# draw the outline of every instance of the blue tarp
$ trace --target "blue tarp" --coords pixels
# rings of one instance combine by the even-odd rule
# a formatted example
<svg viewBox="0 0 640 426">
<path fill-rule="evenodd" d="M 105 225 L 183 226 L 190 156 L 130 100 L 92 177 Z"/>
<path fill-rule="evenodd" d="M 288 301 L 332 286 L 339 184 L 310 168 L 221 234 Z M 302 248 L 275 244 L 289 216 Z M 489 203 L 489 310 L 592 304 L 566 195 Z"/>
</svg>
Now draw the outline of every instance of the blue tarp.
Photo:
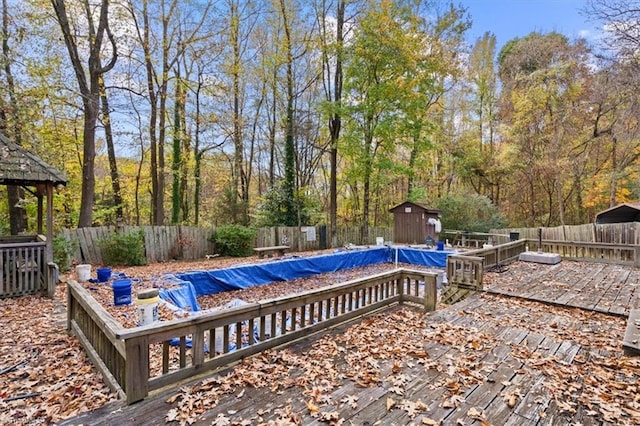
<svg viewBox="0 0 640 426">
<path fill-rule="evenodd" d="M 456 251 L 451 251 L 423 249 L 418 249 L 402 247 L 403 248 L 398 248 L 398 254 L 397 261 L 400 263 L 407 263 L 417 265 L 430 266 L 444 268 L 446 267 L 447 258 L 448 254 L 452 254 Z M 395 263 L 395 247 L 391 249 L 393 253 L 392 254 L 393 260 Z"/>
<path fill-rule="evenodd" d="M 389 250 L 386 246 L 372 249 L 343 251 L 337 253 L 300 258 L 291 258 L 269 262 L 208 271 L 196 271 L 176 274 L 176 278 L 193 283 L 197 296 L 219 293 L 220 292 L 241 289 L 273 282 L 290 280 L 322 273 L 326 273 L 379 263 L 389 262 Z"/>
<path fill-rule="evenodd" d="M 263 263 L 247 265 L 208 271 L 195 271 L 176 274 L 177 279 L 192 283 L 196 296 L 208 295 L 226 291 L 241 289 L 273 282 L 290 280 L 318 274 L 332 272 L 380 263 L 395 262 L 396 258 L 396 249 L 398 254 L 397 258 L 398 262 L 437 267 L 445 267 L 447 255 L 456 252 L 407 248 L 403 247 L 390 247 L 383 246 L 369 249 L 341 251 L 337 253 L 300 258 L 295 257 Z"/>
<path fill-rule="evenodd" d="M 159 292 L 159 297 L 164 300 L 184 310 L 195 312 L 200 310 L 196 297 L 194 286 L 191 282 L 185 281 L 181 281 L 169 288 L 161 288 Z"/>
</svg>

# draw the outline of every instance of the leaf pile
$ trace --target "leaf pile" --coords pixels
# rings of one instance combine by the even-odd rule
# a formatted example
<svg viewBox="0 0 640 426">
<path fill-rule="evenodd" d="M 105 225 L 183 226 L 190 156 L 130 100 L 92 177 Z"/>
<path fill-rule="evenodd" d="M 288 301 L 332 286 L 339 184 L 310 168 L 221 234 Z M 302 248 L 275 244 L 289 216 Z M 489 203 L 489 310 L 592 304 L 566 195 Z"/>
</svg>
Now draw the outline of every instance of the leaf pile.
<svg viewBox="0 0 640 426">
<path fill-rule="evenodd" d="M 244 362 L 227 373 L 182 389 L 167 401 L 171 405 L 164 420 L 183 424 L 224 418 L 225 424 L 306 424 L 315 420 L 329 424 L 363 423 L 394 424 L 493 424 L 492 411 L 482 401 L 486 396 L 481 386 L 498 389 L 495 394 L 508 411 L 533 413 L 536 419 L 544 419 L 550 409 L 568 425 L 576 413 L 591 417 L 596 421 L 617 424 L 637 424 L 640 420 L 638 385 L 640 378 L 640 360 L 621 356 L 620 339 L 624 329 L 624 320 L 616 317 L 484 294 L 472 309 L 456 310 L 456 306 L 427 316 L 412 309 L 404 308 L 369 317 L 337 333 L 319 338 L 300 350 L 293 348 L 267 352 Z M 491 331 L 507 328 L 547 336 L 547 341 L 570 342 L 579 350 L 570 359 L 545 354 L 545 343 L 535 352 L 527 346 L 527 341 L 512 342 Z M 496 354 L 503 350 L 515 369 L 513 377 L 496 381 L 503 362 Z M 378 404 L 370 398 L 377 398 L 386 413 L 381 418 L 379 409 L 368 410 L 367 404 Z M 248 402 L 230 404 L 230 397 L 236 401 L 258 397 L 260 409 Z M 368 389 L 379 389 L 373 392 L 377 397 L 366 397 Z M 273 406 L 263 407 L 264 401 L 272 401 Z"/>
<path fill-rule="evenodd" d="M 59 300 L 65 300 L 65 285 L 60 285 L 57 290 L 56 300 L 40 296 L 31 296 L 9 299 L 0 299 L 0 315 L 2 327 L 0 344 L 0 424 L 51 423 L 86 411 L 90 411 L 116 399 L 117 395 L 111 392 L 103 382 L 101 375 L 97 373 L 76 338 L 67 334 L 65 330 L 65 314 Z"/>
</svg>

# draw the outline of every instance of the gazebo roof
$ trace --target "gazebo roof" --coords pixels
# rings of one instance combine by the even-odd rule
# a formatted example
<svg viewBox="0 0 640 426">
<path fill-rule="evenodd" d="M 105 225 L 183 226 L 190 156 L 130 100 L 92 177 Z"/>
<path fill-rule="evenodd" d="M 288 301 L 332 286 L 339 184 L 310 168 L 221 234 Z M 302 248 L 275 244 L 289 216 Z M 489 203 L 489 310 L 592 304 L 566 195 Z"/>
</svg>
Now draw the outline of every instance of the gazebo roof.
<svg viewBox="0 0 640 426">
<path fill-rule="evenodd" d="M 0 133 L 0 185 L 7 185 L 32 186 L 43 183 L 48 183 L 55 186 L 60 184 L 66 185 L 67 181 L 66 177 L 56 169 L 42 161 L 39 157 L 15 143 L 11 142 L 4 134 Z"/>
</svg>

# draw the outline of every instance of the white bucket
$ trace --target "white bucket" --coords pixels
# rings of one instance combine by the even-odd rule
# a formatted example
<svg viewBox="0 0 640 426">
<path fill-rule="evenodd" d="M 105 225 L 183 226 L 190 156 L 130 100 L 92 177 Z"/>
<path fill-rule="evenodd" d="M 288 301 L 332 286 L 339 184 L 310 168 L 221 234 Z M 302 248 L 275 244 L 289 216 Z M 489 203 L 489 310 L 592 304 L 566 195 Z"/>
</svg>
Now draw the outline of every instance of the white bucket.
<svg viewBox="0 0 640 426">
<path fill-rule="evenodd" d="M 136 300 L 138 315 L 138 325 L 141 326 L 151 324 L 158 321 L 158 306 L 159 302 L 158 291 L 157 289 L 153 289 L 149 290 L 138 292 L 137 302 Z"/>
<path fill-rule="evenodd" d="M 376 244 L 377 246 L 381 246 L 384 245 L 384 238 L 382 237 L 376 237 Z"/>
<path fill-rule="evenodd" d="M 76 266 L 76 271 L 77 277 L 79 282 L 85 282 L 91 279 L 91 265 L 89 264 L 81 264 Z"/>
</svg>

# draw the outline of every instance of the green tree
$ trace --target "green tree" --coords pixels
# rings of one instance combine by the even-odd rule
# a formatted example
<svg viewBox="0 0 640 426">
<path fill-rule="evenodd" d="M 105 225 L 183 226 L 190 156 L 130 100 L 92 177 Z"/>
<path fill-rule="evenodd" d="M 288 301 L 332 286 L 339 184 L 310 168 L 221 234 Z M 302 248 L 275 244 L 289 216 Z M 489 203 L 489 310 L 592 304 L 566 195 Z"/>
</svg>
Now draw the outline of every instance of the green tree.
<svg viewBox="0 0 640 426">
<path fill-rule="evenodd" d="M 574 187 L 570 185 L 573 161 L 571 156 L 582 126 L 580 121 L 587 106 L 585 102 L 589 77 L 587 48 L 581 40 L 571 44 L 566 37 L 557 33 L 540 34 L 532 33 L 524 38 L 512 40 L 504 46 L 499 55 L 499 72 L 503 87 L 501 116 L 507 131 L 503 135 L 515 149 L 512 159 L 516 171 L 513 175 L 509 195 L 513 217 L 517 217 L 516 222 L 548 226 L 553 223 L 566 224 L 566 201 L 574 196 Z"/>
<path fill-rule="evenodd" d="M 444 229 L 461 230 L 475 232 L 487 232 L 491 229 L 502 228 L 506 222 L 499 212 L 498 208 L 494 205 L 488 197 L 474 193 L 462 193 L 460 194 L 446 196 L 438 200 L 437 207 L 441 212 L 442 218 L 442 225 Z"/>
</svg>

